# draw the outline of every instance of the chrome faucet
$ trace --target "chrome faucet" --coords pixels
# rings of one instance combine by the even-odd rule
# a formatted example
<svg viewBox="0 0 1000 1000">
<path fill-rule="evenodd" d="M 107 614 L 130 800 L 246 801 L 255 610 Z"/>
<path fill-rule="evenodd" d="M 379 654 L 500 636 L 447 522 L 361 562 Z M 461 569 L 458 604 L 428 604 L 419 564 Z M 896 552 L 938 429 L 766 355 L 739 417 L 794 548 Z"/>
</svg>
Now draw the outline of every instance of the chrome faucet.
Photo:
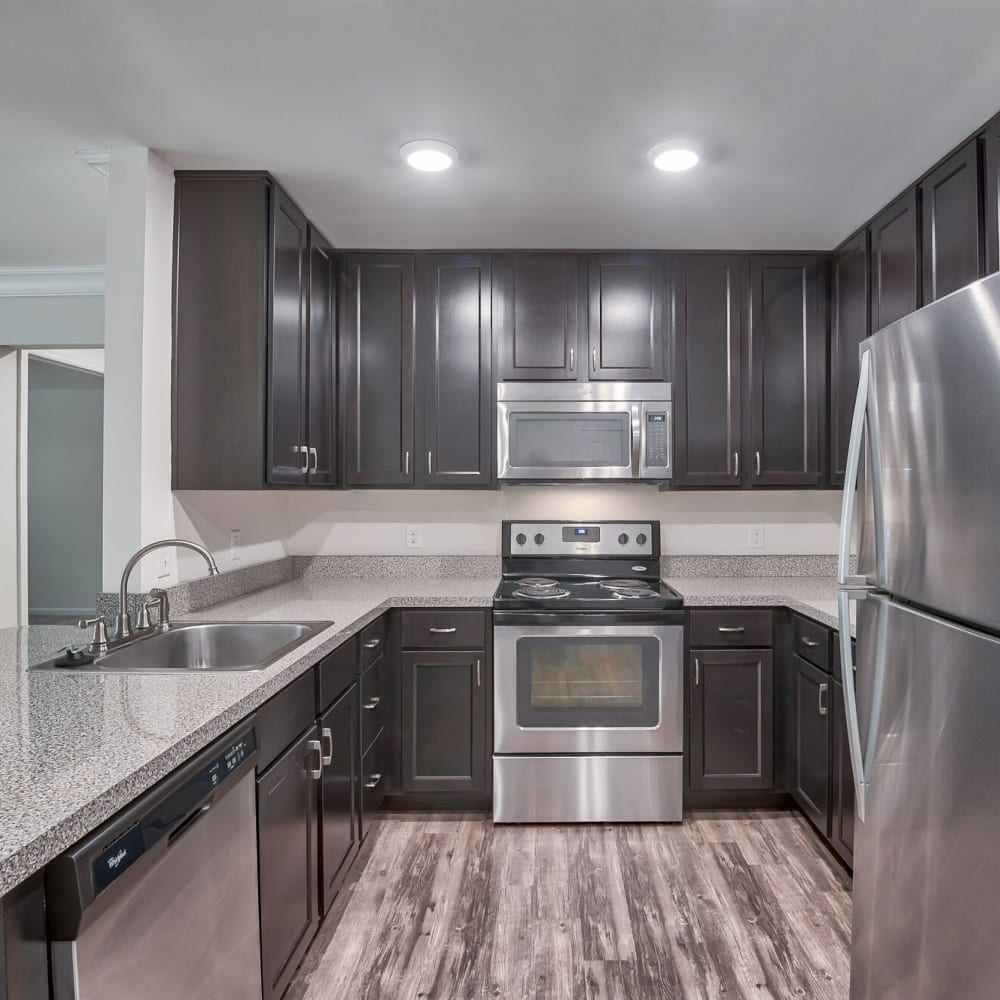
<svg viewBox="0 0 1000 1000">
<path fill-rule="evenodd" d="M 209 568 L 209 576 L 215 576 L 220 574 L 217 564 L 209 551 L 198 543 L 180 539 L 167 539 L 144 546 L 131 557 L 126 565 L 121 578 L 119 593 L 119 607 L 116 619 L 116 640 L 123 640 L 132 636 L 133 628 L 130 614 L 127 605 L 127 587 L 132 570 L 141 559 L 151 552 L 161 548 L 170 547 L 186 548 L 199 553 L 205 560 Z M 166 624 L 167 614 L 167 607 L 165 599 L 161 605 L 161 619 L 158 624 L 161 628 Z"/>
</svg>

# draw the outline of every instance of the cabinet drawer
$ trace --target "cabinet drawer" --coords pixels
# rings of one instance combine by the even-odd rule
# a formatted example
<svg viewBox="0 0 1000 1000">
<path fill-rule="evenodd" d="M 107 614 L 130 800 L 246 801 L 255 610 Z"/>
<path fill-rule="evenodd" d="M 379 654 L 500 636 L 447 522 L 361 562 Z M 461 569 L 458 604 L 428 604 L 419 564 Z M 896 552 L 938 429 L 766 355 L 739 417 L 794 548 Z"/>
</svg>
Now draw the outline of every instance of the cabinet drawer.
<svg viewBox="0 0 1000 1000">
<path fill-rule="evenodd" d="M 762 610 L 733 609 L 729 610 L 691 610 L 690 615 L 690 630 L 689 643 L 691 647 L 769 647 L 773 645 L 773 612 Z"/>
<path fill-rule="evenodd" d="M 479 610 L 465 611 L 431 610 L 427 611 L 406 611 L 402 613 L 402 644 L 404 648 L 434 648 L 483 649 L 486 644 L 486 613 Z"/>
<path fill-rule="evenodd" d="M 360 655 L 360 671 L 364 672 L 376 662 L 384 653 L 386 637 L 386 618 L 384 615 L 367 626 L 362 630 L 359 637 Z"/>
<path fill-rule="evenodd" d="M 390 659 L 383 657 L 361 676 L 361 744 L 362 752 L 366 752 L 375 739 L 384 728 L 386 709 L 387 680 L 386 676 Z"/>
<path fill-rule="evenodd" d="M 320 712 L 325 711 L 356 679 L 358 671 L 357 642 L 356 638 L 351 638 L 321 661 L 317 669 L 318 692 L 317 706 Z"/>
<path fill-rule="evenodd" d="M 262 773 L 301 733 L 312 725 L 317 715 L 316 692 L 316 680 L 314 670 L 309 670 L 265 703 L 258 711 L 257 732 L 260 746 L 257 767 L 258 773 Z"/>
<path fill-rule="evenodd" d="M 384 753 L 384 737 L 379 736 L 362 758 L 361 770 L 362 774 L 361 789 L 361 838 L 367 835 L 384 798 L 386 781 L 384 773 L 385 758 Z"/>
<path fill-rule="evenodd" d="M 831 670 L 831 632 L 823 626 L 803 618 L 796 617 L 794 621 L 794 634 L 795 652 L 809 662 L 828 672 Z"/>
</svg>

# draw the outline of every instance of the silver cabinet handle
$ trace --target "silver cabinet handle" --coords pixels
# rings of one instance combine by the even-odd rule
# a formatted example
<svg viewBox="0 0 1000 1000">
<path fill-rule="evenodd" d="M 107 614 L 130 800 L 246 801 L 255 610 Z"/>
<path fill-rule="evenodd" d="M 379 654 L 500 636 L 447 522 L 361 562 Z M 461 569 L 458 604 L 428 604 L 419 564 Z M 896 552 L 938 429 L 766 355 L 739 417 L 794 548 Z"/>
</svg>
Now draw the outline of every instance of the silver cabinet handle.
<svg viewBox="0 0 1000 1000">
<path fill-rule="evenodd" d="M 428 475 L 432 475 L 432 451 L 428 450 L 427 455 L 427 471 Z"/>
<path fill-rule="evenodd" d="M 724 634 L 742 634 L 747 630 L 742 626 L 717 626 L 717 632 Z"/>
<path fill-rule="evenodd" d="M 476 661 L 476 669 L 477 687 L 481 687 L 481 662 L 478 658 Z"/>
<path fill-rule="evenodd" d="M 811 639 L 807 637 L 801 637 L 801 641 L 803 645 L 809 648 L 814 648 L 820 645 L 819 641 Z"/>
<path fill-rule="evenodd" d="M 374 789 L 380 782 L 382 777 L 382 773 L 373 773 L 367 781 L 365 781 L 364 786 L 367 789 Z"/>
<path fill-rule="evenodd" d="M 366 710 L 372 711 L 377 708 L 381 701 L 381 696 L 374 696 L 362 706 Z"/>
<path fill-rule="evenodd" d="M 326 742 L 328 749 L 326 753 L 321 755 L 321 762 L 323 766 L 331 765 L 333 756 L 333 738 L 331 728 L 326 727 L 322 729 L 321 736 L 322 740 Z"/>
<path fill-rule="evenodd" d="M 312 473 L 316 473 L 318 469 L 318 449 L 314 447 L 309 447 L 308 452 L 311 459 L 311 466 L 309 470 Z"/>
<path fill-rule="evenodd" d="M 761 476 L 761 459 L 760 450 L 755 451 L 755 456 L 756 476 L 759 477 Z"/>
<path fill-rule="evenodd" d="M 695 686 L 700 686 L 700 661 L 698 657 L 695 657 L 694 661 L 695 673 L 694 680 Z"/>
<path fill-rule="evenodd" d="M 738 451 L 734 451 L 733 455 L 734 461 L 734 476 L 739 478 L 740 470 L 740 457 Z"/>
<path fill-rule="evenodd" d="M 570 346 L 569 355 L 569 370 L 571 371 L 575 370 L 575 348 Z"/>
<path fill-rule="evenodd" d="M 828 683 L 820 683 L 818 691 L 818 708 L 820 716 L 824 716 L 828 714 L 827 699 L 827 695 L 829 686 Z"/>
<path fill-rule="evenodd" d="M 592 351 L 592 356 L 593 370 L 596 372 L 598 368 L 597 348 L 593 346 Z"/>
<path fill-rule="evenodd" d="M 410 455 L 409 449 L 404 454 L 404 475 L 409 475 Z"/>
<path fill-rule="evenodd" d="M 310 778 L 318 779 L 322 777 L 323 769 L 323 760 L 322 747 L 319 740 L 310 740 L 307 744 L 307 750 L 316 752 L 318 761 L 318 767 L 308 769 L 307 773 Z"/>
<path fill-rule="evenodd" d="M 300 445 L 293 446 L 293 453 L 302 455 L 303 466 L 298 470 L 303 474 L 308 474 L 309 470 L 309 451 L 308 447 Z"/>
<path fill-rule="evenodd" d="M 457 631 L 457 627 L 452 626 L 450 627 L 429 627 L 428 631 L 433 634 L 453 634 Z"/>
<path fill-rule="evenodd" d="M 378 647 L 381 643 L 381 639 L 376 638 L 371 640 L 364 642 L 363 644 L 363 648 L 368 649 L 374 649 Z"/>
</svg>

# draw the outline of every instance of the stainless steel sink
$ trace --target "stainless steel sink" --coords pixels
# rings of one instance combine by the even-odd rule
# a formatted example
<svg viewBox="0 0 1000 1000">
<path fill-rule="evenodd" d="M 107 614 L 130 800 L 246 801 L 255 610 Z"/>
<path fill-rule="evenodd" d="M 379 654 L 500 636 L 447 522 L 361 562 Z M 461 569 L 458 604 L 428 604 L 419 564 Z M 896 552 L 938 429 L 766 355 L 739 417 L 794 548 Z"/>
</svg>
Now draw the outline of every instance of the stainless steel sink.
<svg viewBox="0 0 1000 1000">
<path fill-rule="evenodd" d="M 175 673 L 262 670 L 333 622 L 268 622 L 252 621 L 248 622 L 179 622 L 171 625 L 168 631 L 141 637 L 108 652 L 90 664 L 68 667 L 56 667 L 51 663 L 43 665 L 43 669 L 65 670 L 69 672 L 83 670 L 112 672 Z"/>
</svg>

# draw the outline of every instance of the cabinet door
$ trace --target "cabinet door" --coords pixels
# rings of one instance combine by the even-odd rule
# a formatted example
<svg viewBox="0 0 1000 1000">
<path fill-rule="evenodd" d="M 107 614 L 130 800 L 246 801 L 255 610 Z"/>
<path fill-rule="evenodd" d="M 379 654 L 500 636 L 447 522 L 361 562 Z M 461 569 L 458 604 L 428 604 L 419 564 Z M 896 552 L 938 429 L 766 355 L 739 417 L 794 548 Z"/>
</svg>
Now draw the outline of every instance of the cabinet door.
<svg viewBox="0 0 1000 1000">
<path fill-rule="evenodd" d="M 320 719 L 320 737 L 325 757 L 320 789 L 320 831 L 319 835 L 320 893 L 321 913 L 325 913 L 331 905 L 338 885 L 358 843 L 357 796 L 356 780 L 358 753 L 357 737 L 358 687 L 353 684 Z"/>
<path fill-rule="evenodd" d="M 922 223 L 923 303 L 929 303 L 978 279 L 983 274 L 983 234 L 980 157 L 980 141 L 974 138 L 920 183 L 920 196 Z"/>
<path fill-rule="evenodd" d="M 870 224 L 871 254 L 871 331 L 875 332 L 916 310 L 921 303 L 920 279 L 921 273 L 919 243 L 918 195 L 915 189 L 911 189 L 885 208 Z"/>
<path fill-rule="evenodd" d="M 820 439 L 821 402 L 825 380 L 826 328 L 820 311 L 821 287 L 821 261 L 812 255 L 760 256 L 750 258 L 750 437 L 751 483 L 762 486 L 798 486 L 819 485 L 821 470 Z"/>
<path fill-rule="evenodd" d="M 738 256 L 686 255 L 671 259 L 670 308 L 673 319 L 675 359 L 673 381 L 675 436 L 674 486 L 739 486 L 741 479 L 741 372 L 742 307 L 746 259 Z"/>
<path fill-rule="evenodd" d="M 495 256 L 493 262 L 493 294 L 492 311 L 494 339 L 497 344 L 500 378 L 504 380 L 575 380 L 580 367 L 586 373 L 585 364 L 578 364 L 580 326 L 583 314 L 580 277 L 581 259 L 578 255 L 549 253 L 520 253 Z"/>
<path fill-rule="evenodd" d="M 309 448 L 310 469 L 308 480 L 311 485 L 334 485 L 336 481 L 336 371 L 335 266 L 330 249 L 315 232 L 311 230 L 309 262 L 308 355 L 308 399 L 307 444 Z"/>
<path fill-rule="evenodd" d="M 831 676 L 796 655 L 792 657 L 795 680 L 794 696 L 793 795 L 805 813 L 825 836 L 829 836 L 830 792 L 830 728 Z"/>
<path fill-rule="evenodd" d="M 853 865 L 854 820 L 855 806 L 854 785 L 849 750 L 843 688 L 842 683 L 834 682 L 831 719 L 833 746 L 833 788 L 831 808 L 831 842 L 840 857 L 849 865 Z"/>
<path fill-rule="evenodd" d="M 270 270 L 267 396 L 268 400 L 267 481 L 272 484 L 300 484 L 305 482 L 308 458 L 305 422 L 306 352 L 306 254 L 308 225 L 306 219 L 280 188 L 275 185 L 272 189 L 271 218 L 271 266 Z"/>
<path fill-rule="evenodd" d="M 317 895 L 319 874 L 316 839 L 317 780 L 310 775 L 320 764 L 319 731 L 314 725 L 257 779 L 257 792 L 260 910 L 263 992 L 265 1000 L 277 1000 L 283 992 L 314 934 L 318 920 Z"/>
<path fill-rule="evenodd" d="M 704 790 L 767 789 L 773 787 L 773 666 L 771 650 L 751 649 L 747 650 L 691 650 L 687 685 L 690 692 L 691 788 Z"/>
<path fill-rule="evenodd" d="M 996 116 L 987 126 L 983 136 L 984 188 L 985 201 L 984 212 L 985 238 L 985 273 L 992 273 L 1000 270 L 1000 116 Z"/>
<path fill-rule="evenodd" d="M 589 256 L 589 378 L 628 381 L 665 379 L 664 355 L 665 327 L 663 259 L 659 254 L 602 254 Z"/>
<path fill-rule="evenodd" d="M 345 484 L 349 486 L 400 486 L 414 483 L 413 387 L 413 256 L 405 254 L 356 254 L 347 259 L 342 315 L 342 369 L 345 378 L 346 464 Z"/>
<path fill-rule="evenodd" d="M 428 791 L 482 792 L 486 789 L 486 765 L 488 754 L 486 743 L 486 694 L 489 684 L 484 651 L 428 651 L 404 653 L 402 657 L 402 785 L 405 792 Z"/>
<path fill-rule="evenodd" d="M 492 382 L 490 257 L 478 254 L 433 255 L 418 257 L 416 287 L 416 335 L 420 396 L 418 419 L 419 460 L 416 467 L 417 486 L 447 486 L 465 488 L 493 484 L 493 387 Z"/>
<path fill-rule="evenodd" d="M 831 267 L 830 474 L 832 485 L 843 485 L 846 469 L 846 460 L 859 374 L 858 345 L 869 334 L 869 261 L 868 230 L 862 229 L 833 252 Z"/>
</svg>

